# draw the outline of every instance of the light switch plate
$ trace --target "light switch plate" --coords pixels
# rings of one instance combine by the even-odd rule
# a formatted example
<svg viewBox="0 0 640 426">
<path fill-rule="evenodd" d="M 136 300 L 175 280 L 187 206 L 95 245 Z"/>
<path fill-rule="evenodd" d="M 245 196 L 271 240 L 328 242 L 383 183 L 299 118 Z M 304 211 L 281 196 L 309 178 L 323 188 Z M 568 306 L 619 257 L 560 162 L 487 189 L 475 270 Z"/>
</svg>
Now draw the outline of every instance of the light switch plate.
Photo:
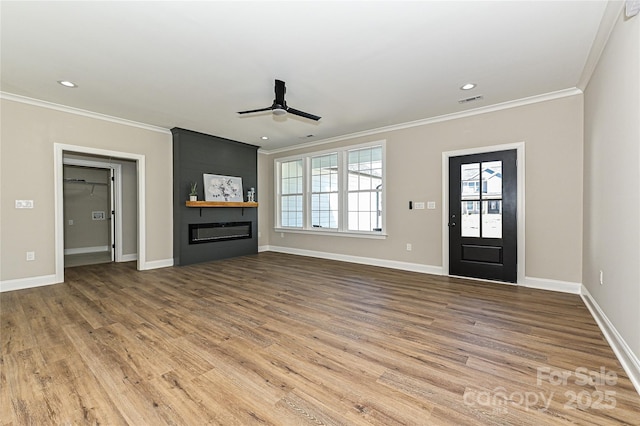
<svg viewBox="0 0 640 426">
<path fill-rule="evenodd" d="M 15 208 L 18 209 L 31 209 L 35 206 L 33 200 L 15 200 Z"/>
<path fill-rule="evenodd" d="M 414 209 L 425 209 L 425 203 L 423 202 L 415 202 L 414 205 Z"/>
<path fill-rule="evenodd" d="M 436 202 L 432 201 L 428 202 L 427 203 L 427 209 L 435 209 L 436 207 Z"/>
</svg>

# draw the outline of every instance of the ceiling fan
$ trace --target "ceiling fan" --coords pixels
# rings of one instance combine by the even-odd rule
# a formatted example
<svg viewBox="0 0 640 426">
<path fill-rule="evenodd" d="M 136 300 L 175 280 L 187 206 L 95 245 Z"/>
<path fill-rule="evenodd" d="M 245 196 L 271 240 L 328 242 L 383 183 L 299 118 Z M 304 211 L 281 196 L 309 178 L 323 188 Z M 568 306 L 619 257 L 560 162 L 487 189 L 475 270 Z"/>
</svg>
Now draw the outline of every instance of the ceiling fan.
<svg viewBox="0 0 640 426">
<path fill-rule="evenodd" d="M 271 110 L 274 115 L 279 116 L 284 115 L 288 113 L 292 114 L 313 120 L 318 121 L 321 117 L 289 107 L 287 105 L 284 97 L 286 91 L 285 82 L 277 79 L 275 81 L 275 98 L 272 105 L 269 107 L 238 112 L 238 114 L 246 114 Z"/>
</svg>

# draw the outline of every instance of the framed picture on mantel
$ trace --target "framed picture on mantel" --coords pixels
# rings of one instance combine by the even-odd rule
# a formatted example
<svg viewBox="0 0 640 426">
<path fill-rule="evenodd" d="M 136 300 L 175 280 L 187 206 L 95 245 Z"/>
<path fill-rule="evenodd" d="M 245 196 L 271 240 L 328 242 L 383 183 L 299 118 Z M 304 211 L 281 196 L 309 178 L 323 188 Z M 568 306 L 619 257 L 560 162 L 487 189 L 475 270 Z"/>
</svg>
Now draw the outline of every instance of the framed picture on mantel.
<svg viewBox="0 0 640 426">
<path fill-rule="evenodd" d="M 205 201 L 236 202 L 241 202 L 243 201 L 242 177 L 237 177 L 220 175 L 210 174 L 203 174 L 204 186 Z"/>
</svg>

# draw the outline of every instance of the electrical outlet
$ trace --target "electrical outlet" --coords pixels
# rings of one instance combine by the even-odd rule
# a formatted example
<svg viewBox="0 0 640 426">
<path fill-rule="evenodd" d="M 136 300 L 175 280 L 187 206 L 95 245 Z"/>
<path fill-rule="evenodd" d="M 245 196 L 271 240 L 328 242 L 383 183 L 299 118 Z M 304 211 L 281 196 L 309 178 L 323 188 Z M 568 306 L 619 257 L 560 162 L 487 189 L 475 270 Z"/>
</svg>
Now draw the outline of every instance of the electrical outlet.
<svg viewBox="0 0 640 426">
<path fill-rule="evenodd" d="M 412 251 L 412 245 L 411 243 L 407 243 L 406 246 L 406 250 L 408 251 Z"/>
<path fill-rule="evenodd" d="M 603 272 L 601 269 L 599 272 L 599 281 L 600 285 L 601 285 L 605 284 L 603 282 Z"/>
<path fill-rule="evenodd" d="M 68 220 L 68 224 L 69 226 L 73 226 L 74 225 L 74 221 L 75 220 L 72 219 Z"/>
<path fill-rule="evenodd" d="M 30 252 L 26 252 L 26 261 L 35 261 L 35 252 L 33 251 L 28 251 Z"/>
<path fill-rule="evenodd" d="M 427 202 L 427 209 L 436 209 L 436 202 L 432 201 L 428 201 L 430 202 Z"/>
</svg>

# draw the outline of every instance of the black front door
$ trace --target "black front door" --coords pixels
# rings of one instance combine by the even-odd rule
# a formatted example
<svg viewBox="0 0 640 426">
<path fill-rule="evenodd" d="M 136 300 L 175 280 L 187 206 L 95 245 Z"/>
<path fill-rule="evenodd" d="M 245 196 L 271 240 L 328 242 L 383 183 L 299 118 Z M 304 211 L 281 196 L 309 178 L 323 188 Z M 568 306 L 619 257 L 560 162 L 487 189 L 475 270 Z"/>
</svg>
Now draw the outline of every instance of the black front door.
<svg viewBox="0 0 640 426">
<path fill-rule="evenodd" d="M 517 282 L 517 154 L 516 150 L 494 152 L 454 157 L 449 158 L 449 274 L 453 275 L 512 282 Z"/>
</svg>

